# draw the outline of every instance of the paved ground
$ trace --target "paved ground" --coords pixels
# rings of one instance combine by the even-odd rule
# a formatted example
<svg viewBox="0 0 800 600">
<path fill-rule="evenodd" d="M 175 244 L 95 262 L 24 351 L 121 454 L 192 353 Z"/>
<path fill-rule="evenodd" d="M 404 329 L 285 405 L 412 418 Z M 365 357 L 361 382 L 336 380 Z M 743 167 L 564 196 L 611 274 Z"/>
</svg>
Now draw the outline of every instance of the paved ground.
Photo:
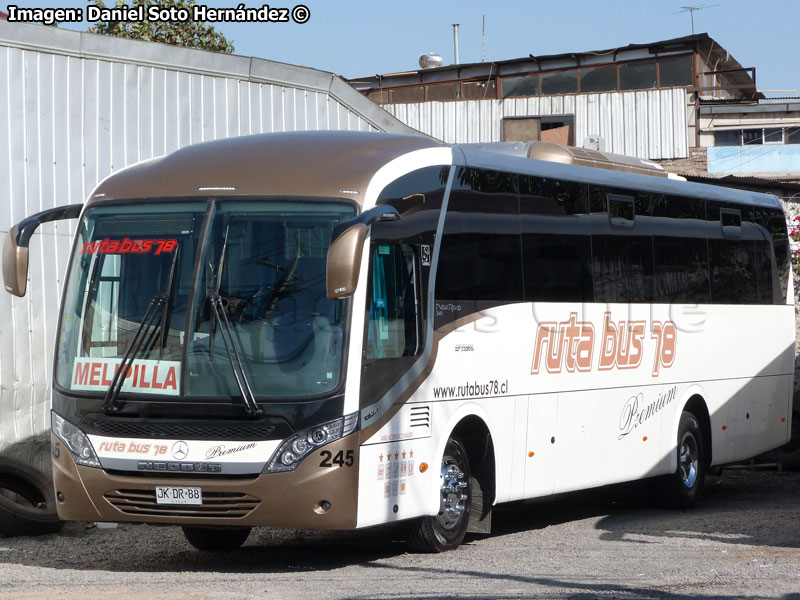
<svg viewBox="0 0 800 600">
<path fill-rule="evenodd" d="M 705 503 L 693 511 L 664 511 L 648 507 L 641 487 L 625 487 L 512 506 L 495 513 L 493 535 L 470 540 L 457 551 L 439 555 L 408 554 L 396 531 L 379 530 L 326 534 L 297 531 L 255 530 L 242 550 L 228 554 L 204 554 L 189 548 L 178 528 L 123 524 L 118 529 L 100 529 L 84 523 L 69 523 L 60 534 L 34 538 L 0 538 L 0 598 L 47 598 L 82 597 L 111 599 L 135 597 L 248 598 L 558 598 L 734 598 L 800 600 L 800 473 L 726 471 L 721 478 L 709 478 Z"/>
</svg>

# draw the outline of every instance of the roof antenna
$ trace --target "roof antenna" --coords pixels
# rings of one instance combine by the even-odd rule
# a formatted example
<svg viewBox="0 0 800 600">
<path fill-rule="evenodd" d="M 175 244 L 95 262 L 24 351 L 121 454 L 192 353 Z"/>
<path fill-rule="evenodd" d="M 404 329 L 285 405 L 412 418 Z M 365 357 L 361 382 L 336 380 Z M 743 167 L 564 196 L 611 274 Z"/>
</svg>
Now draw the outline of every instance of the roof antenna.
<svg viewBox="0 0 800 600">
<path fill-rule="evenodd" d="M 696 34 L 695 33 L 694 26 L 694 12 L 708 8 L 719 6 L 722 4 L 713 4 L 711 5 L 703 4 L 699 6 L 684 6 L 680 8 L 683 9 L 672 14 L 677 14 L 685 12 L 690 12 L 691 21 L 692 35 Z"/>
</svg>

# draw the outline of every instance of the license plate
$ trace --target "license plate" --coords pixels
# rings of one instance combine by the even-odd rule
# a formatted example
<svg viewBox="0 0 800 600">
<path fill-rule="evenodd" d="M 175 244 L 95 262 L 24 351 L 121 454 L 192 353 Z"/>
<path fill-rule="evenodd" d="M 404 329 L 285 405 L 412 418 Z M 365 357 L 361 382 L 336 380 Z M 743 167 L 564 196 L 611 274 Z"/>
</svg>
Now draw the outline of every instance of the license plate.
<svg viewBox="0 0 800 600">
<path fill-rule="evenodd" d="M 155 488 L 157 504 L 186 505 L 202 505 L 202 495 L 201 488 L 193 487 L 173 487 L 159 486 Z"/>
</svg>

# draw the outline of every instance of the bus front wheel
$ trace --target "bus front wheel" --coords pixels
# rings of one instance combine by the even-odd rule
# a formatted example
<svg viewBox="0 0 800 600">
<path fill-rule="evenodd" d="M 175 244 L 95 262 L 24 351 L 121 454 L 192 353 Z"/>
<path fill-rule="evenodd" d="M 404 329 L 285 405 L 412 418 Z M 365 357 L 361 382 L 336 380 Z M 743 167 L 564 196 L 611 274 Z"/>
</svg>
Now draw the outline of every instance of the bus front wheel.
<svg viewBox="0 0 800 600">
<path fill-rule="evenodd" d="M 463 540 L 470 520 L 472 478 L 467 453 L 463 444 L 457 437 L 450 437 L 445 447 L 440 470 L 440 506 L 437 516 L 427 516 L 409 523 L 408 528 L 408 541 L 414 550 L 431 553 L 441 552 L 457 548 Z"/>
<path fill-rule="evenodd" d="M 677 443 L 677 470 L 672 474 L 664 477 L 661 481 L 659 492 L 659 498 L 664 506 L 670 508 L 689 508 L 695 505 L 701 497 L 708 463 L 706 449 L 706 445 L 700 425 L 696 417 L 690 412 L 684 411 L 681 416 L 678 430 Z"/>
<path fill-rule="evenodd" d="M 184 526 L 182 527 L 185 538 L 192 546 L 200 550 L 207 551 L 231 551 L 240 547 L 246 541 L 252 529 L 248 527 L 220 528 Z"/>
</svg>

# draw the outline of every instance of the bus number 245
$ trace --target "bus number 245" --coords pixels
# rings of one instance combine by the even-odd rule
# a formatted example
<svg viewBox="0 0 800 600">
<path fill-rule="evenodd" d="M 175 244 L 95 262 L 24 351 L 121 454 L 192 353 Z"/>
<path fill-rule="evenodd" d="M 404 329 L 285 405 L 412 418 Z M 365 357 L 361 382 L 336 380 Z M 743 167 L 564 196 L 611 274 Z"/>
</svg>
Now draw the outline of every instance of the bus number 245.
<svg viewBox="0 0 800 600">
<path fill-rule="evenodd" d="M 352 467 L 354 463 L 354 450 L 349 450 L 345 451 L 339 450 L 334 457 L 333 453 L 327 450 L 323 450 L 320 454 L 322 456 L 322 460 L 320 463 L 320 467 L 346 466 L 347 467 Z"/>
</svg>

